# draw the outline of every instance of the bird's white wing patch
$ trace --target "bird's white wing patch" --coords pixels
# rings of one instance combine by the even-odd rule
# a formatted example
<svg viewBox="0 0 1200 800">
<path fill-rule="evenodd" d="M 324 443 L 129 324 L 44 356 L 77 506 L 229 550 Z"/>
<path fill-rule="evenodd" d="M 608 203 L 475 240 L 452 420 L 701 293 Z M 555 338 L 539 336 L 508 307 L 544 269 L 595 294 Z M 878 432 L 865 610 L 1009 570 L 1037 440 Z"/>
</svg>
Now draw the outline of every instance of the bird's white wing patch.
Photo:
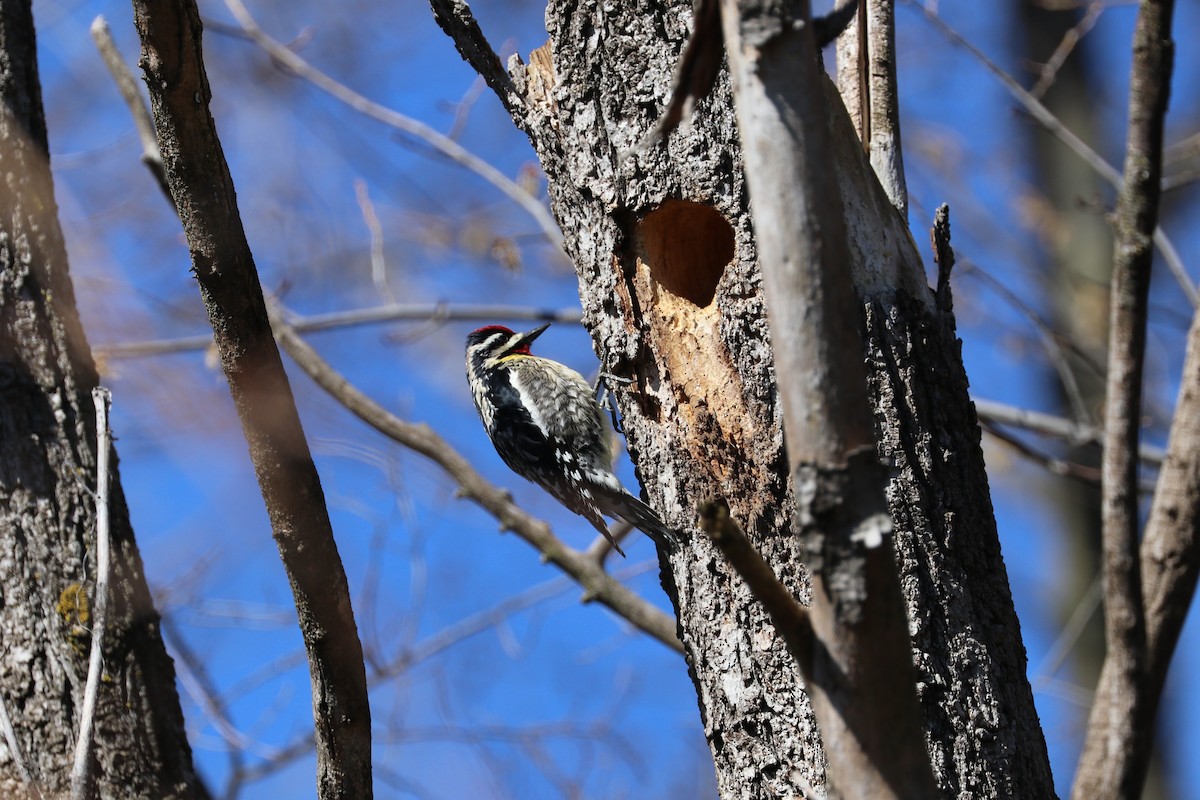
<svg viewBox="0 0 1200 800">
<path fill-rule="evenodd" d="M 542 415 L 539 400 L 536 395 L 532 392 L 522 371 L 518 369 L 510 369 L 509 374 L 510 382 L 519 394 L 523 408 L 529 413 L 532 421 L 547 439 L 551 437 L 546 421 Z"/>
</svg>

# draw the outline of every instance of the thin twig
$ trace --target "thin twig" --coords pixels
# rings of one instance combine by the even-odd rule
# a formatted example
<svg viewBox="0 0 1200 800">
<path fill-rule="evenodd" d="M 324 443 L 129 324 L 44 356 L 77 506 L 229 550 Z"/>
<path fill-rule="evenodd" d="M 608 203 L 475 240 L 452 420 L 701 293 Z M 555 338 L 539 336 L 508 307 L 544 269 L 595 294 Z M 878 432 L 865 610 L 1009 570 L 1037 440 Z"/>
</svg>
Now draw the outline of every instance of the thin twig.
<svg viewBox="0 0 1200 800">
<path fill-rule="evenodd" d="M 572 324 L 581 324 L 581 312 L 577 309 L 540 309 L 528 306 L 500 305 L 451 305 L 442 303 L 398 304 L 304 316 L 289 314 L 288 323 L 295 331 L 304 333 L 395 321 L 437 321 L 446 322 L 469 321 L 542 321 Z M 135 358 L 202 350 L 213 346 L 212 334 L 199 335 L 137 342 L 124 342 L 94 346 L 95 353 L 108 359 Z"/>
<path fill-rule="evenodd" d="M 981 425 L 986 433 L 1016 450 L 1019 454 L 1040 465 L 1052 474 L 1098 487 L 1101 483 L 1101 469 L 1052 456 L 1036 449 L 1015 436 L 1002 429 L 981 420 Z M 1152 480 L 1141 480 L 1138 486 L 1139 495 L 1147 497 L 1153 495 L 1157 484 Z"/>
<path fill-rule="evenodd" d="M 977 397 L 972 397 L 977 413 L 981 421 L 1021 428 L 1041 435 L 1060 439 L 1070 445 L 1102 444 L 1102 431 L 1097 427 L 1081 424 L 1066 418 Z M 1147 465 L 1159 466 L 1165 461 L 1165 451 L 1161 448 L 1144 443 L 1139 445 L 1139 457 Z"/>
<path fill-rule="evenodd" d="M 1090 424 L 1094 418 L 1083 398 L 1074 367 L 1065 355 L 1068 350 L 1098 375 L 1104 375 L 1103 367 L 1094 363 L 1093 359 L 1075 343 L 1056 330 L 1014 292 L 983 270 L 966 261 L 963 266 L 968 273 L 982 280 L 998 293 L 1033 324 L 1044 349 L 1059 377 L 1061 385 L 1070 404 L 1074 418 L 1082 424 Z M 1065 338 L 1066 346 L 1062 343 Z"/>
<path fill-rule="evenodd" d="M 1119 190 L 1122 184 L 1122 175 L 1101 156 L 1072 132 L 1042 103 L 982 52 L 946 23 L 933 11 L 914 0 L 899 0 L 921 13 L 943 36 L 972 55 L 984 68 L 1001 82 L 1009 92 L 1035 120 L 1070 149 L 1108 183 Z M 1161 227 L 1155 227 L 1153 234 L 1153 240 L 1172 275 L 1193 308 L 1200 308 L 1200 291 L 1196 287 L 1172 242 Z"/>
<path fill-rule="evenodd" d="M 230 756 L 240 756 L 245 753 L 264 759 L 274 758 L 278 753 L 278 749 L 254 739 L 238 729 L 229 716 L 227 706 L 209 677 L 202 661 L 165 616 L 162 621 L 162 629 L 172 645 L 180 684 L 196 703 L 220 737 L 229 745 Z M 237 762 L 231 764 L 231 768 L 237 768 Z"/>
<path fill-rule="evenodd" d="M 614 550 L 614 543 L 618 545 L 629 536 L 633 529 L 631 524 L 622 520 L 618 520 L 610 527 L 608 536 L 596 536 L 592 543 L 584 551 L 587 556 L 595 560 L 598 564 L 603 565 L 607 558 Z"/>
<path fill-rule="evenodd" d="M 987 433 L 1016 450 L 1020 454 L 1038 463 L 1052 474 L 1062 477 L 1069 477 L 1093 485 L 1099 485 L 1101 481 L 1101 473 L 1099 469 L 1072 462 L 1045 454 L 1031 447 L 1016 437 L 994 426 L 984 423 L 983 427 Z"/>
<path fill-rule="evenodd" d="M 1080 599 L 1071 616 L 1034 671 L 1033 689 L 1035 693 L 1043 684 L 1051 681 L 1099 608 L 1101 601 L 1101 581 L 1098 574 L 1086 592 Z"/>
<path fill-rule="evenodd" d="M 291 49 L 267 35 L 260 27 L 240 0 L 225 0 L 227 7 L 249 37 L 275 60 L 297 76 L 357 111 L 421 139 L 455 162 L 474 172 L 513 200 L 533 218 L 549 242 L 561 251 L 563 242 L 561 231 L 543 203 L 497 169 L 453 140 L 420 121 L 372 101 L 317 69 Z"/>
<path fill-rule="evenodd" d="M 382 301 L 389 305 L 396 304 L 396 298 L 388 283 L 387 266 L 384 251 L 384 237 L 380 221 L 369 195 L 368 186 L 364 180 L 358 179 L 354 183 L 357 201 L 370 236 L 370 260 L 372 281 Z"/>
<path fill-rule="evenodd" d="M 1039 74 L 1038 80 L 1031 92 L 1033 96 L 1040 99 L 1053 84 L 1064 62 L 1086 34 L 1094 27 L 1105 7 L 1102 3 L 1093 1 L 1089 4 L 1086 12 L 1079 22 L 1065 33 L 1049 59 L 1043 66 Z"/>
<path fill-rule="evenodd" d="M 97 570 L 92 608 L 92 637 L 88 669 L 70 780 L 72 800 L 85 800 L 90 794 L 91 769 L 92 763 L 91 750 L 94 716 L 103 666 L 103 644 L 108 612 L 108 588 L 110 565 L 109 498 L 111 435 L 108 414 L 111 403 L 111 393 L 105 387 L 97 387 L 91 391 L 96 413 L 97 445 L 96 536 L 96 550 Z"/>
<path fill-rule="evenodd" d="M 563 575 L 543 582 L 504 599 L 493 606 L 454 622 L 418 641 L 401 647 L 384 664 L 373 667 L 368 674 L 374 689 L 385 682 L 408 673 L 417 666 L 430 661 L 454 646 L 498 625 L 519 613 L 554 599 L 578 584 L 570 575 Z M 304 734 L 277 749 L 273 758 L 249 768 L 240 768 L 237 773 L 237 783 L 249 783 L 264 779 L 310 753 L 313 746 L 312 734 Z M 614 579 L 623 582 L 645 574 L 657 568 L 657 563 L 648 560 L 639 564 L 632 564 L 614 574 Z M 277 675 L 286 665 L 275 664 L 264 668 L 263 675 Z M 231 690 L 230 694 L 240 694 L 261 683 L 253 679 L 248 686 Z"/>
</svg>

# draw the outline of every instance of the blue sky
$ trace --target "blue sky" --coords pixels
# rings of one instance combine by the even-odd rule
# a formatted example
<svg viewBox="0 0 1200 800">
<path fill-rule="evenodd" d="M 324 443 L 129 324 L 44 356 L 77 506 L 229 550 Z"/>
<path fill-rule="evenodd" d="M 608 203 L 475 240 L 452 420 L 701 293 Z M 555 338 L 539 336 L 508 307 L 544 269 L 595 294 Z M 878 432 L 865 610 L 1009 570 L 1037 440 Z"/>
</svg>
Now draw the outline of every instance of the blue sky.
<svg viewBox="0 0 1200 800">
<path fill-rule="evenodd" d="M 599 608 L 579 605 L 577 588 L 554 586 L 557 574 L 483 513 L 455 499 L 452 485 L 423 460 L 380 439 L 294 372 L 292 382 L 323 480 L 365 639 L 386 660 L 537 586 L 551 596 L 400 672 L 372 694 L 377 740 L 379 797 L 556 797 L 576 777 L 587 797 L 713 797 L 712 770 L 683 661 Z M 274 68 L 254 45 L 219 30 L 232 19 L 221 2 L 201 2 L 210 29 L 205 42 L 214 109 L 263 283 L 300 314 L 377 305 L 356 181 L 362 184 L 383 226 L 390 286 L 409 302 L 520 303 L 559 308 L 577 305 L 576 280 L 522 212 L 476 176 Z M 224 381 L 204 352 L 105 363 L 105 380 L 113 389 L 122 477 L 149 575 L 172 625 L 230 701 L 232 723 L 252 748 L 244 763 L 257 764 L 311 726 L 308 681 L 286 586 Z M 130 8 L 124 3 L 39 0 L 34 6 L 56 185 L 81 312 L 92 345 L 204 333 L 205 323 L 178 224 L 144 167 L 131 122 L 92 46 L 87 27 L 102 12 L 131 65 L 138 55 Z M 958 251 L 1030 302 L 1040 306 L 1039 248 L 1015 200 L 1028 191 L 1027 120 L 970 55 L 949 45 L 908 6 L 898 9 L 902 107 L 914 238 L 923 243 L 934 207 L 950 202 Z M 512 177 L 535 165 L 531 149 L 416 0 L 381 3 L 250 4 L 261 26 L 281 41 L 298 41 L 302 56 L 363 94 L 448 132 L 467 101 L 459 142 Z M 590 542 L 587 525 L 505 470 L 481 433 L 462 378 L 461 341 L 473 324 L 420 327 L 394 324 L 314 334 L 309 341 L 359 388 L 404 418 L 428 422 L 573 544 Z M 1003 546 L 1033 670 L 1060 633 L 1054 617 L 1067 552 L 1042 501 L 1046 472 L 991 443 L 987 450 Z M 956 276 L 964 356 L 974 392 L 1009 403 L 1052 410 L 1044 362 L 1027 321 L 983 285 Z M 1090 35 L 1106 90 L 1095 102 L 1107 139 L 1092 144 L 1119 165 L 1133 9 L 1106 10 Z M 1161 744 L 1173 758 L 1178 797 L 1200 796 L 1200 772 L 1188 756 L 1200 697 L 1184 678 L 1200 667 L 1200 635 L 1192 622 L 1176 657 Z M 1156 402 L 1170 403 L 1176 384 L 1187 305 L 1168 281 L 1158 280 L 1153 326 Z M 941 13 L 958 31 L 1010 71 L 1020 68 L 1012 54 L 1013 22 L 1003 4 L 941 2 Z M 526 54 L 545 40 L 542 5 L 522 0 L 475 4 L 482 27 L 499 50 Z M 1069 787 L 1083 711 L 1055 694 L 1037 697 L 1060 791 Z M 227 744 L 185 685 L 183 700 L 199 768 L 219 791 L 232 768 Z M 1194 129 L 1200 56 L 1180 47 L 1169 141 Z M 541 352 L 589 373 L 596 364 L 583 330 L 560 324 L 539 341 Z M 312 796 L 311 757 L 245 787 L 242 797 Z M 636 540 L 628 551 L 632 586 L 665 608 L 647 541 Z M 1182 217 L 1167 228 L 1196 278 L 1200 256 L 1196 227 Z M 511 271 L 491 255 L 496 240 L 515 242 L 522 266 Z M 1195 4 L 1179 4 L 1176 31 L 1199 30 Z"/>
</svg>

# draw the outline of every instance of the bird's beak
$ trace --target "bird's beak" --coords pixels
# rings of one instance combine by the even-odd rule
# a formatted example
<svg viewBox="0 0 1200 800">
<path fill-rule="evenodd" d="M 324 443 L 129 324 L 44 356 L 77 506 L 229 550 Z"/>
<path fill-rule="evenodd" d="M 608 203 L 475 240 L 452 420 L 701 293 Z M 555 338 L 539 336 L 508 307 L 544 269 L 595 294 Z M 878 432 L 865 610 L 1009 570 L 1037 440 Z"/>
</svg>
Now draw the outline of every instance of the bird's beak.
<svg viewBox="0 0 1200 800">
<path fill-rule="evenodd" d="M 520 334 L 517 341 L 510 349 L 514 350 L 523 347 L 527 347 L 543 333 L 552 324 L 548 322 L 528 332 Z"/>
</svg>

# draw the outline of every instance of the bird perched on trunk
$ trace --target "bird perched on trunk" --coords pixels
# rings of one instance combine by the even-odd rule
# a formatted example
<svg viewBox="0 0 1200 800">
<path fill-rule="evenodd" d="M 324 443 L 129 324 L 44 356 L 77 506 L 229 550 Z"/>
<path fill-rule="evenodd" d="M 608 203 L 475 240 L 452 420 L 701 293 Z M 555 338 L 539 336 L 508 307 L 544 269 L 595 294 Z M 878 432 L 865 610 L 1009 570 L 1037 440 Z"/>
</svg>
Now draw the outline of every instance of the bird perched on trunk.
<svg viewBox="0 0 1200 800">
<path fill-rule="evenodd" d="M 466 348 L 467 376 L 478 413 L 497 452 L 513 471 L 547 490 L 570 510 L 585 517 L 624 556 L 623 552 L 609 532 L 603 516 L 619 518 L 642 530 L 657 543 L 671 550 L 678 546 L 678 536 L 666 527 L 651 508 L 625 490 L 612 471 L 611 438 L 593 388 L 577 372 L 557 362 L 530 354 L 530 344 L 549 327 L 549 323 L 522 334 L 501 326 L 486 326 L 468 334 Z"/>
</svg>

